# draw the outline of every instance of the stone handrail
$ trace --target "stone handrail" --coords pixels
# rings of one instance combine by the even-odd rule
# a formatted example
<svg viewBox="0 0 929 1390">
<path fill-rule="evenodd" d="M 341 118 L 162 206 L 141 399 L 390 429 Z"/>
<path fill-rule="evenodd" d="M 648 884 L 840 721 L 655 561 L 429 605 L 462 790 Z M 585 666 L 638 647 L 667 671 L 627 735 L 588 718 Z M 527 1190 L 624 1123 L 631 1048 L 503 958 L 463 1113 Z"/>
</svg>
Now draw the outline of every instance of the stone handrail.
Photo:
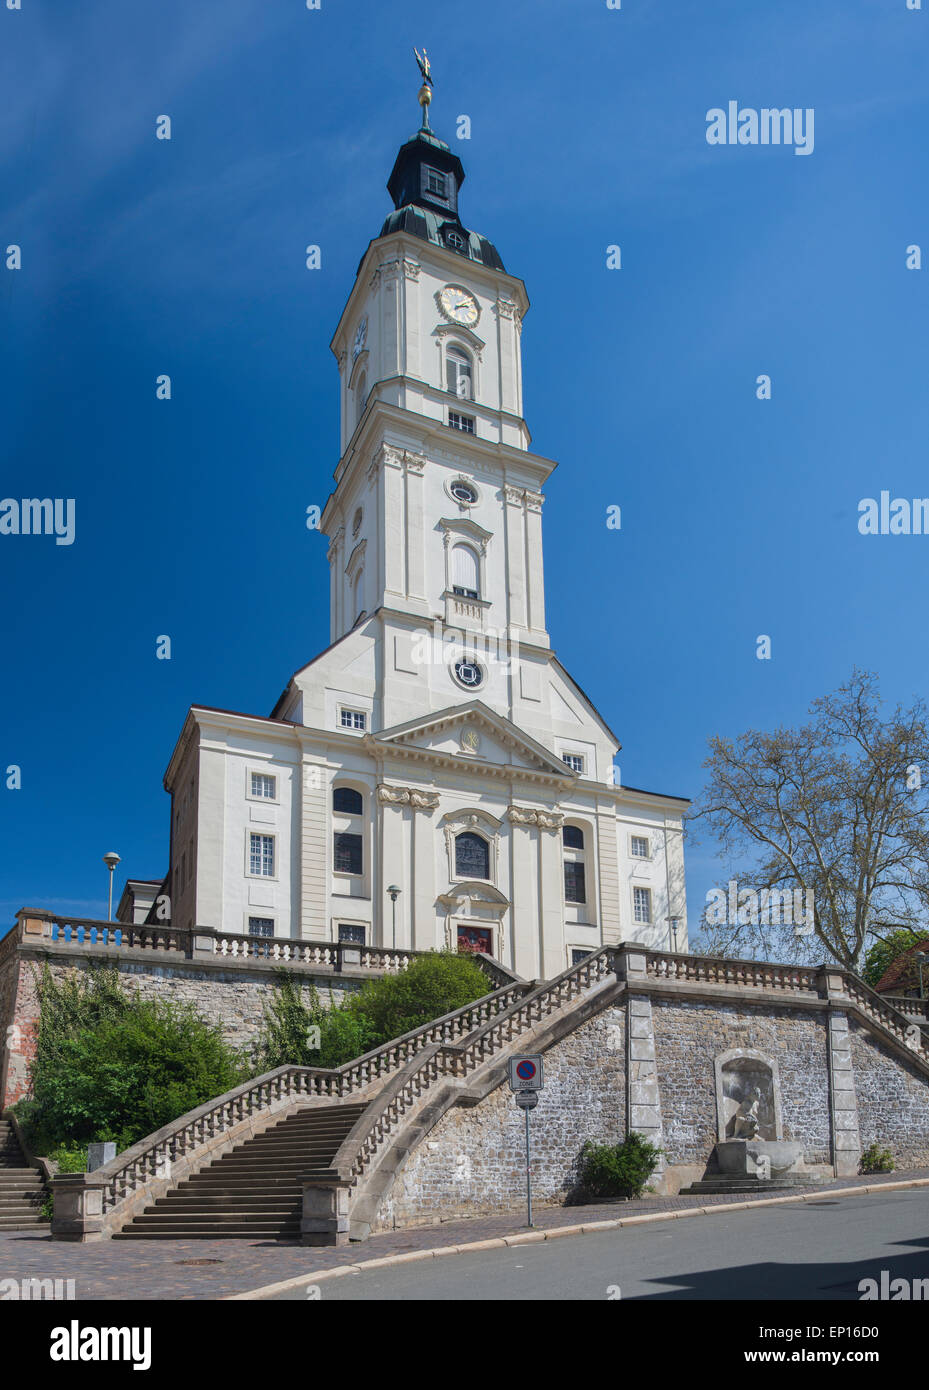
<svg viewBox="0 0 929 1390">
<path fill-rule="evenodd" d="M 929 1049 L 924 1045 L 922 1029 L 865 984 L 860 977 L 849 971 L 842 971 L 845 992 L 862 1013 L 872 1019 L 892 1034 L 895 1038 L 929 1065 Z"/>
<path fill-rule="evenodd" d="M 550 981 L 527 987 L 503 1010 L 463 1036 L 460 1044 L 445 1041 L 425 1049 L 383 1090 L 361 1116 L 336 1153 L 330 1168 L 334 1179 L 355 1184 L 381 1146 L 420 1097 L 439 1077 L 463 1078 L 503 1051 L 521 1034 L 614 973 L 616 949 L 605 946 Z"/>
<path fill-rule="evenodd" d="M 286 1065 L 268 1072 L 183 1115 L 130 1147 L 89 1175 L 77 1175 L 84 1187 L 102 1189 L 102 1211 L 105 1215 L 136 1190 L 169 1171 L 171 1165 L 249 1119 L 263 1116 L 289 1102 L 296 1104 L 303 1099 L 336 1099 L 361 1091 L 372 1082 L 401 1070 L 421 1051 L 447 1043 L 468 1034 L 508 1008 L 532 986 L 526 981 L 494 991 L 334 1069 Z"/>
<path fill-rule="evenodd" d="M 647 952 L 647 975 L 654 978 L 711 984 L 734 985 L 749 988 L 777 989 L 818 993 L 821 968 L 698 955 L 664 952 Z"/>
<path fill-rule="evenodd" d="M 924 1020 L 929 1020 L 929 1000 L 913 996 L 883 994 L 879 996 L 892 1008 L 905 1016 L 917 1018 Z"/>
<path fill-rule="evenodd" d="M 198 926 L 188 930 L 161 924 L 131 924 L 55 914 L 41 909 L 22 909 L 17 915 L 17 924 L 0 942 L 0 962 L 19 945 L 38 947 L 49 944 L 80 949 L 86 946 L 171 952 L 183 958 L 243 961 L 263 961 L 337 972 L 358 969 L 390 974 L 404 970 L 425 952 L 347 942 L 309 941 L 296 938 L 268 938 Z M 517 981 L 521 978 L 486 953 L 475 953 L 476 962 L 495 987 Z"/>
</svg>

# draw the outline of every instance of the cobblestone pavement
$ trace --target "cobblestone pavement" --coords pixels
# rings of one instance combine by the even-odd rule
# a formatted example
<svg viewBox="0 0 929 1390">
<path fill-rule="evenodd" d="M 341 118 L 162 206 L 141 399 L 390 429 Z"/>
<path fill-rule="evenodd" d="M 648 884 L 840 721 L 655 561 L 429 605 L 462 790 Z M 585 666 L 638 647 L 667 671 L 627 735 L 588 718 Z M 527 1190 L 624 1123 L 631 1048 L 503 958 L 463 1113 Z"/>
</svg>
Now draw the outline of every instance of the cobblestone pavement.
<svg viewBox="0 0 929 1390">
<path fill-rule="evenodd" d="M 259 1240 L 166 1240 L 110 1241 L 82 1244 L 52 1241 L 48 1235 L 25 1230 L 0 1233 L 0 1279 L 74 1279 L 77 1300 L 161 1299 L 166 1300 L 216 1299 L 321 1269 L 392 1255 L 510 1235 L 525 1230 L 523 1211 L 503 1215 L 445 1222 L 434 1225 L 379 1234 L 362 1243 L 339 1247 L 314 1248 Z M 740 1194 L 736 1196 L 650 1197 L 635 1201 L 597 1205 L 539 1208 L 534 1212 L 536 1228 L 541 1230 L 672 1210 L 691 1210 L 760 1199 Z M 845 1178 L 811 1188 L 797 1189 L 799 1194 L 929 1177 L 929 1168 L 885 1175 Z"/>
</svg>

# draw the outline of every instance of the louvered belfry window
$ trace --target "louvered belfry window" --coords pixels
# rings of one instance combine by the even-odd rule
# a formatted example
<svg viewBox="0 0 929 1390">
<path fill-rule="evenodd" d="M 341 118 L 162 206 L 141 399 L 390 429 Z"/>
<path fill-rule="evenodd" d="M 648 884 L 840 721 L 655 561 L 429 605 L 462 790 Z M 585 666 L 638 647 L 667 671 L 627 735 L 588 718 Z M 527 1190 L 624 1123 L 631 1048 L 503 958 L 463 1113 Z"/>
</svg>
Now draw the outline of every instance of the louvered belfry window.
<svg viewBox="0 0 929 1390">
<path fill-rule="evenodd" d="M 478 559 L 471 547 L 463 544 L 457 544 L 452 548 L 451 561 L 452 591 L 464 597 L 477 598 L 479 594 Z"/>
</svg>

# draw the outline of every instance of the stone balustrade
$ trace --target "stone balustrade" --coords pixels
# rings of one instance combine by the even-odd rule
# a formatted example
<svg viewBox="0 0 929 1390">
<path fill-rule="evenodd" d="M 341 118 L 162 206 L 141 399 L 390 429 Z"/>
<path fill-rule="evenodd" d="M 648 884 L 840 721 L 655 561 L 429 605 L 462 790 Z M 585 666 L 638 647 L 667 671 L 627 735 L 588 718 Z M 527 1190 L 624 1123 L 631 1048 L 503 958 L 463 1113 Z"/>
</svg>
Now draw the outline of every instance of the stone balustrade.
<svg viewBox="0 0 929 1390">
<path fill-rule="evenodd" d="M 0 962 L 19 945 L 36 947 L 48 945 L 79 950 L 100 946 L 112 951 L 139 950 L 170 953 L 187 960 L 210 959 L 246 962 L 270 961 L 322 970 L 368 969 L 379 974 L 403 971 L 420 952 L 342 942 L 319 942 L 231 933 L 198 926 L 190 930 L 155 924 L 128 924 L 57 915 L 38 909 L 22 909 L 17 915 L 17 924 L 0 943 Z M 495 972 L 478 961 L 491 979 Z M 497 975 L 503 969 L 494 961 Z"/>
</svg>

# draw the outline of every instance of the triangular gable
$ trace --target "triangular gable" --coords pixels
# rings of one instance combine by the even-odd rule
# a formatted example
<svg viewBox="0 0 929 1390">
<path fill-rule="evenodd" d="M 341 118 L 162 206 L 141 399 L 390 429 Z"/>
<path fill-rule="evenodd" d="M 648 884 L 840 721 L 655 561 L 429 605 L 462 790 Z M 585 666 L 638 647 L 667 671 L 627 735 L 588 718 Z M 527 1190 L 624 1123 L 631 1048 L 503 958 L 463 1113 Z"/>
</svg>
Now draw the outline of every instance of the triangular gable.
<svg viewBox="0 0 929 1390">
<path fill-rule="evenodd" d="M 530 736 L 520 730 L 509 720 L 497 714 L 478 699 L 464 704 L 454 705 L 382 731 L 372 737 L 374 742 L 404 748 L 440 751 L 434 747 L 437 740 L 453 736 L 466 728 L 474 728 L 492 745 L 497 745 L 507 756 L 498 759 L 530 771 L 573 781 L 576 776 L 559 758 Z M 484 748 L 473 760 L 475 766 L 488 759 Z"/>
</svg>

